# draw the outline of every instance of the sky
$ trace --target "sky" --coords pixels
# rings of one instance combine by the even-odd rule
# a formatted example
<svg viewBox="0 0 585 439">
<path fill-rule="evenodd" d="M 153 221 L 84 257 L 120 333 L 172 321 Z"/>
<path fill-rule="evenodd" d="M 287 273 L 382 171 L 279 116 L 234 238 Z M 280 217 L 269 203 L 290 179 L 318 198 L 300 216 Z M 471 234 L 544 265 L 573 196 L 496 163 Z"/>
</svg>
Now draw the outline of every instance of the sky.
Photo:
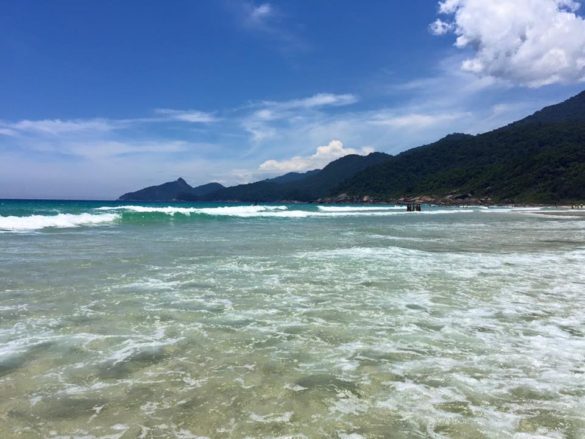
<svg viewBox="0 0 585 439">
<path fill-rule="evenodd" d="M 378 151 L 392 154 L 435 141 L 452 132 L 480 133 L 502 126 L 546 106 L 566 99 L 585 89 L 585 6 L 574 0 L 423 0 L 396 1 L 318 0 L 175 0 L 169 1 L 147 0 L 0 0 L 0 198 L 111 199 L 133 190 L 183 177 L 193 186 L 215 181 L 228 185 L 245 183 L 290 172 L 320 168 L 345 154 Z"/>
</svg>

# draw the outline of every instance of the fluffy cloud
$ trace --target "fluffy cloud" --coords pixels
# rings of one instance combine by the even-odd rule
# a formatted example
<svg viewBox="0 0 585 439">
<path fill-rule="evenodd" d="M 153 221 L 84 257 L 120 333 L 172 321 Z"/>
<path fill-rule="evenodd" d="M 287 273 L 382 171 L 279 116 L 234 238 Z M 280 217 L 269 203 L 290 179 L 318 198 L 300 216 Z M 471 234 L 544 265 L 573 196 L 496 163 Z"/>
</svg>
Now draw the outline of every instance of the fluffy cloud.
<svg viewBox="0 0 585 439">
<path fill-rule="evenodd" d="M 463 70 L 483 76 L 489 76 L 502 79 L 530 87 L 537 87 L 557 83 L 572 83 L 585 81 L 585 20 L 576 13 L 581 4 L 572 0 L 444 0 L 439 3 L 439 12 L 450 19 L 439 19 L 431 25 L 431 31 L 437 35 L 453 33 L 457 36 L 455 45 L 459 48 L 470 48 L 475 52 L 473 57 L 465 60 L 462 65 Z"/>
<path fill-rule="evenodd" d="M 310 156 L 295 156 L 290 159 L 281 161 L 271 160 L 266 161 L 260 165 L 260 171 L 267 172 L 299 172 L 313 169 L 322 168 L 330 162 L 334 160 L 350 154 L 367 154 L 373 152 L 373 148 L 363 148 L 359 150 L 344 147 L 343 143 L 339 140 L 333 140 L 327 145 L 318 147 L 315 153 Z"/>
</svg>

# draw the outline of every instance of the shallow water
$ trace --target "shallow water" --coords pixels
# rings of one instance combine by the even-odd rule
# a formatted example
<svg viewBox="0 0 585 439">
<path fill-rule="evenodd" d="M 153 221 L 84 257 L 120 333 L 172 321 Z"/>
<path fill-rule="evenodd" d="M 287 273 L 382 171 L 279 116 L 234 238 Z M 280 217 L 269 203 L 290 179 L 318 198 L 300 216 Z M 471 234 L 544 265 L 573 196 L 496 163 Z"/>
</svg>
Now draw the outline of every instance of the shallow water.
<svg viewBox="0 0 585 439">
<path fill-rule="evenodd" d="M 0 437 L 215 438 L 535 438 L 585 438 L 585 217 L 570 211 L 543 209 L 426 208 L 422 213 L 405 213 L 402 208 L 330 206 L 129 205 L 118 203 L 0 201 Z"/>
</svg>

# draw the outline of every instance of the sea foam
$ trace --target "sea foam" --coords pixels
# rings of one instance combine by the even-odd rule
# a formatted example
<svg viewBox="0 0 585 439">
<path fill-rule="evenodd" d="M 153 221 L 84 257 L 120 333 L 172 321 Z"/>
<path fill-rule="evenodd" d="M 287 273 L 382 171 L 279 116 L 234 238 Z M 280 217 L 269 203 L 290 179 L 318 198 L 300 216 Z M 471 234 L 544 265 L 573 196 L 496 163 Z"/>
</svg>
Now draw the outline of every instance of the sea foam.
<svg viewBox="0 0 585 439">
<path fill-rule="evenodd" d="M 406 210 L 405 206 L 318 206 L 318 209 L 323 212 L 362 212 L 377 211 L 400 210 Z"/>
<path fill-rule="evenodd" d="M 0 231 L 7 231 L 18 232 L 33 231 L 48 228 L 71 228 L 83 226 L 90 226 L 111 223 L 119 219 L 120 215 L 111 213 L 109 214 L 102 214 L 96 215 L 88 213 L 76 214 L 40 215 L 34 215 L 22 217 L 16 216 L 0 216 Z"/>
<path fill-rule="evenodd" d="M 201 214 L 227 216 L 255 216 L 262 213 L 280 211 L 285 211 L 289 208 L 285 206 L 228 206 L 204 208 L 178 207 L 169 206 L 164 207 L 129 205 L 124 206 L 104 207 L 96 208 L 96 210 L 103 211 L 122 211 L 140 213 L 158 213 L 170 215 L 174 215 L 179 214 L 184 215 Z"/>
<path fill-rule="evenodd" d="M 431 209 L 420 212 L 410 213 L 402 206 L 318 206 L 316 210 L 309 210 L 305 208 L 292 208 L 282 205 L 252 205 L 205 207 L 179 207 L 169 206 L 163 207 L 155 206 L 125 205 L 123 206 L 110 206 L 95 208 L 99 211 L 111 211 L 137 213 L 165 214 L 170 216 L 179 215 L 189 216 L 196 215 L 247 218 L 324 218 L 347 217 L 378 216 L 389 216 L 407 214 L 411 215 L 416 214 L 428 215 L 467 213 L 474 212 L 469 209 Z"/>
</svg>

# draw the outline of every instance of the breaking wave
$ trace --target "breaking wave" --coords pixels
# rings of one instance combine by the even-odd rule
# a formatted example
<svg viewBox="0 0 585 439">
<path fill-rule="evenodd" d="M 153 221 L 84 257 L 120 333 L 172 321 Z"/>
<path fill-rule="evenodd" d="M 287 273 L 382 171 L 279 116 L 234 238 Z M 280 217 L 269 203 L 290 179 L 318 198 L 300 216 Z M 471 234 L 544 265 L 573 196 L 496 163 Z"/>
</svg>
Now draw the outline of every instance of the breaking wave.
<svg viewBox="0 0 585 439">
<path fill-rule="evenodd" d="M 555 210 L 539 208 L 515 208 L 511 207 L 491 208 L 472 207 L 466 208 L 445 208 L 433 207 L 425 209 L 421 212 L 407 212 L 405 206 L 323 206 L 301 205 L 239 205 L 217 206 L 177 206 L 122 205 L 95 207 L 91 208 L 90 212 L 70 213 L 61 213 L 45 215 L 37 214 L 26 216 L 0 216 L 0 232 L 33 232 L 39 230 L 53 228 L 75 228 L 85 226 L 105 225 L 116 222 L 122 224 L 164 221 L 171 219 L 178 221 L 186 221 L 195 219 L 230 218 L 279 218 L 283 219 L 322 218 L 346 218 L 400 216 L 453 215 L 479 213 L 534 215 L 541 215 L 553 220 L 551 213 L 557 212 L 567 214 L 566 210 Z M 574 217 L 558 215 L 556 219 L 569 219 Z"/>
<path fill-rule="evenodd" d="M 318 209 L 323 212 L 341 212 L 339 213 L 348 212 L 368 212 L 372 211 L 405 210 L 405 206 L 318 206 Z"/>
<path fill-rule="evenodd" d="M 203 207 L 150 206 L 130 205 L 120 206 L 101 207 L 94 209 L 100 211 L 114 211 L 126 214 L 138 213 L 143 214 L 154 214 L 174 216 L 178 215 L 187 216 L 193 216 L 202 215 L 214 217 L 261 218 L 303 218 L 314 217 L 318 218 L 376 216 L 389 216 L 406 214 L 406 207 L 400 206 L 317 206 L 317 208 L 304 206 L 305 207 L 290 208 L 283 205 L 262 205 Z M 473 210 L 465 209 L 440 209 L 421 212 L 415 214 L 440 214 L 469 213 Z"/>
<path fill-rule="evenodd" d="M 289 209 L 285 206 L 231 206 L 204 208 L 184 207 L 175 207 L 171 206 L 163 207 L 157 207 L 133 205 L 125 205 L 127 206 L 104 207 L 97 208 L 96 210 L 107 211 L 122 211 L 140 213 L 158 213 L 170 215 L 174 215 L 178 214 L 183 215 L 201 214 L 212 215 L 249 217 L 250 216 L 258 216 L 263 213 L 272 212 L 285 211 Z"/>
<path fill-rule="evenodd" d="M 61 213 L 56 215 L 44 215 L 18 216 L 0 216 L 0 231 L 10 231 L 14 232 L 39 230 L 47 228 L 72 228 L 84 226 L 92 226 L 112 223 L 120 218 L 119 214 L 110 213 L 97 215 L 88 213 L 76 214 L 65 214 Z"/>
</svg>

